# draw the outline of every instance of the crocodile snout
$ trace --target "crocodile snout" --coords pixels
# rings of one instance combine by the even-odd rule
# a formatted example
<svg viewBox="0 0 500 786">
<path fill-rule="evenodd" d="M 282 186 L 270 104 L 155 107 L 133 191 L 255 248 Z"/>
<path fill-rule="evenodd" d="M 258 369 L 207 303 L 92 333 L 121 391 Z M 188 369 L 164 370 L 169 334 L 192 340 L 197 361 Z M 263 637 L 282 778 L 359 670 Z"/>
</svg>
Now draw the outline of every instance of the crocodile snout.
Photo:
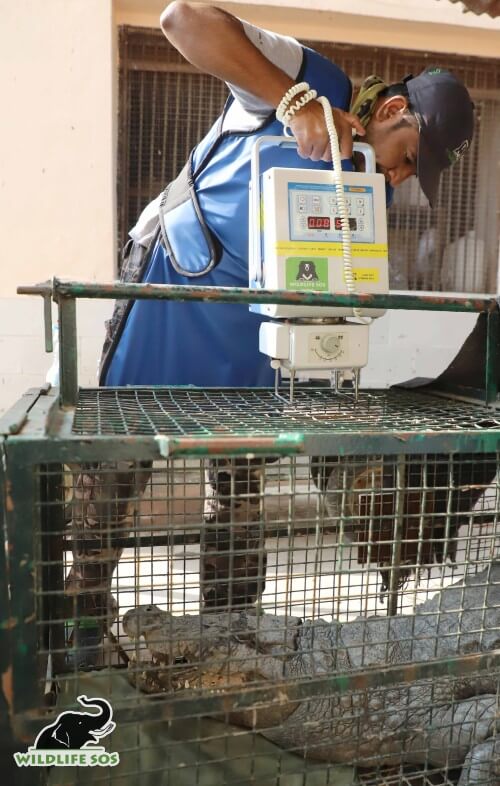
<svg viewBox="0 0 500 786">
<path fill-rule="evenodd" d="M 162 624 L 162 617 L 164 614 L 158 606 L 154 605 L 143 605 L 130 610 L 125 613 L 122 623 L 124 631 L 130 639 L 137 639 L 146 632 L 159 628 Z"/>
</svg>

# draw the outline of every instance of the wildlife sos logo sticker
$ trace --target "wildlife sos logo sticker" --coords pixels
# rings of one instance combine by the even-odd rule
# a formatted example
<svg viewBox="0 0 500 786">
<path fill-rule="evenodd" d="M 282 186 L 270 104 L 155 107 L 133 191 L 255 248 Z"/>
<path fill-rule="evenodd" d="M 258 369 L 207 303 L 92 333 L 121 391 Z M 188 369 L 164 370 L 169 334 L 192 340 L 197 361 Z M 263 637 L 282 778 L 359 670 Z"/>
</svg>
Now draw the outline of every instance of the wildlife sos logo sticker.
<svg viewBox="0 0 500 786">
<path fill-rule="evenodd" d="M 109 735 L 117 725 L 112 721 L 113 711 L 109 702 L 101 698 L 89 699 L 83 694 L 76 698 L 82 706 L 97 708 L 99 713 L 72 711 L 65 711 L 59 714 L 55 722 L 44 727 L 39 733 L 33 745 L 25 752 L 17 752 L 13 754 L 17 767 L 78 766 L 90 767 L 95 766 L 105 767 L 118 765 L 120 759 L 119 754 L 115 752 L 107 752 L 103 746 L 95 744 L 102 738 Z"/>
<path fill-rule="evenodd" d="M 286 260 L 286 289 L 302 291 L 307 290 L 324 291 L 328 291 L 328 259 L 317 257 L 288 257 Z"/>
</svg>

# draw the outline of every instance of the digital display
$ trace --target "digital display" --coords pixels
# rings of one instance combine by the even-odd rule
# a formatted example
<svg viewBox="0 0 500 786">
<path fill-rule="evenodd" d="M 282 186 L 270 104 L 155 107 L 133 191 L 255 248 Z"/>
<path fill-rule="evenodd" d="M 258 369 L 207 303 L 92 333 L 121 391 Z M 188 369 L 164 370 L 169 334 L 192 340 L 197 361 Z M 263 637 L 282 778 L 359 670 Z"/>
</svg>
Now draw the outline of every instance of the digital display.
<svg viewBox="0 0 500 786">
<path fill-rule="evenodd" d="M 330 217 L 314 216 L 308 216 L 308 229 L 330 229 Z"/>
<path fill-rule="evenodd" d="M 335 230 L 340 230 L 342 229 L 342 225 L 341 218 L 336 216 L 334 222 Z M 357 229 L 357 225 L 356 218 L 350 217 L 349 218 L 349 225 L 351 230 L 355 230 Z"/>
</svg>

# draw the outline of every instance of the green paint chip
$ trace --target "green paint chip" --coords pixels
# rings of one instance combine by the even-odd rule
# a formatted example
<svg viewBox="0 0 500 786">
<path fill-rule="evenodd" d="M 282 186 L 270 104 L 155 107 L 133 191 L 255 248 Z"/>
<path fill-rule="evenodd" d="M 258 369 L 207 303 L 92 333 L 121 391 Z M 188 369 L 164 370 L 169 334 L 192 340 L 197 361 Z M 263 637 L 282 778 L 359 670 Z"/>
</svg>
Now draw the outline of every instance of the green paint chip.
<svg viewBox="0 0 500 786">
<path fill-rule="evenodd" d="M 344 693 L 352 689 L 352 683 L 351 679 L 349 675 L 338 675 L 336 681 L 338 686 L 341 693 Z"/>
</svg>

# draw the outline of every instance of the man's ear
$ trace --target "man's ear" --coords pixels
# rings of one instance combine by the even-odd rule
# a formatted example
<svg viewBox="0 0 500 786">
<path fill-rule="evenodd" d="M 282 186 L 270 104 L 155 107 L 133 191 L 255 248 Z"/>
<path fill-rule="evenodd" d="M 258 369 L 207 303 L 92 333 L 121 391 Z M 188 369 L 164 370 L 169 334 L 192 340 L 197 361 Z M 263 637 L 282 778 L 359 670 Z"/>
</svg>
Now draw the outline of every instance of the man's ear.
<svg viewBox="0 0 500 786">
<path fill-rule="evenodd" d="M 393 117 L 399 113 L 402 113 L 406 111 L 408 107 L 408 99 L 402 95 L 398 95 L 383 99 L 382 98 L 376 109 L 374 115 L 379 122 Z"/>
</svg>

